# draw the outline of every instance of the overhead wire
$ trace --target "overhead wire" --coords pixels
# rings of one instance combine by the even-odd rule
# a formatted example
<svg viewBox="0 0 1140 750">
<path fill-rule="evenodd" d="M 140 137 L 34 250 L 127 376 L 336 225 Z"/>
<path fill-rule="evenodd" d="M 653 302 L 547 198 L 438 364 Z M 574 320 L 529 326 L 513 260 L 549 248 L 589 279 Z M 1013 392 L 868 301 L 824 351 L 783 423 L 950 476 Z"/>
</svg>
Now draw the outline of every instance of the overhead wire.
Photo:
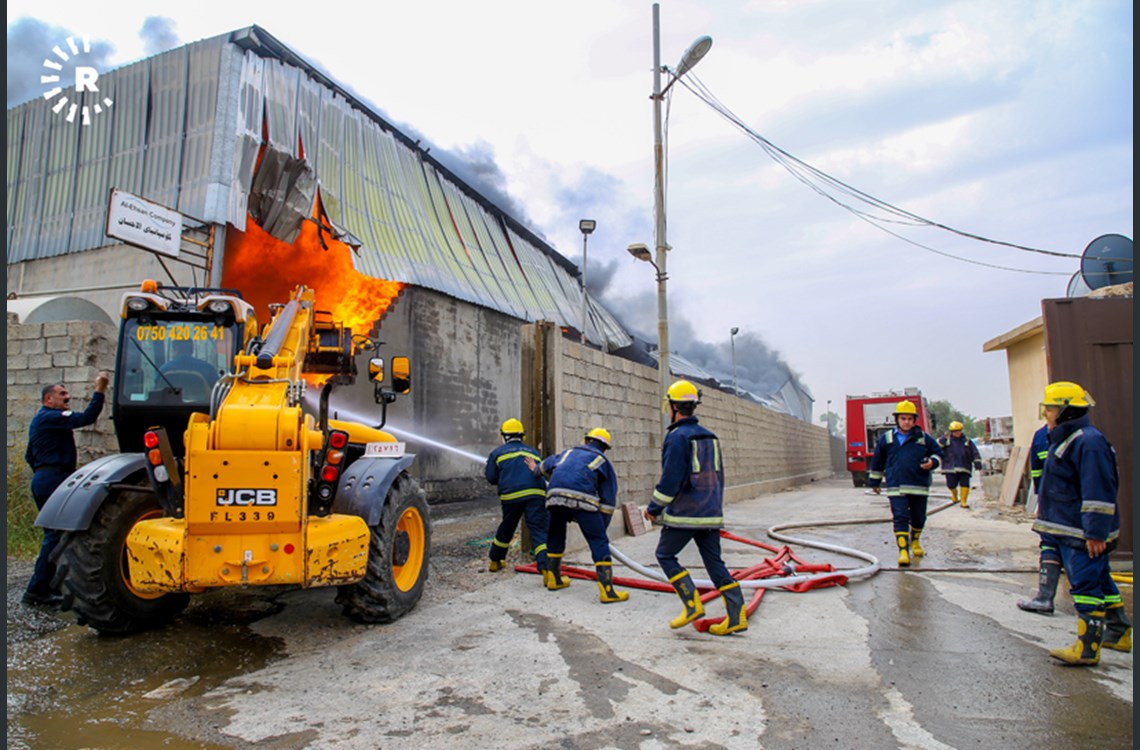
<svg viewBox="0 0 1140 750">
<path fill-rule="evenodd" d="M 940 229 L 961 237 L 1021 251 L 1053 257 L 1081 259 L 1081 254 L 1052 251 L 989 238 L 975 233 L 964 231 L 924 217 L 877 198 L 842 181 L 795 157 L 755 131 L 718 99 L 696 75 L 689 71 L 684 78 L 674 78 L 715 112 L 759 145 L 775 161 L 799 181 L 816 193 L 878 229 L 914 246 L 951 259 L 995 269 L 1021 273 L 1048 275 L 1071 275 L 1071 271 L 1049 271 L 1021 268 L 976 260 L 940 250 L 902 235 L 883 224 Z M 842 196 L 867 205 L 866 209 L 844 202 Z M 667 98 L 671 105 L 671 87 Z M 668 122 L 667 108 L 666 131 Z"/>
</svg>

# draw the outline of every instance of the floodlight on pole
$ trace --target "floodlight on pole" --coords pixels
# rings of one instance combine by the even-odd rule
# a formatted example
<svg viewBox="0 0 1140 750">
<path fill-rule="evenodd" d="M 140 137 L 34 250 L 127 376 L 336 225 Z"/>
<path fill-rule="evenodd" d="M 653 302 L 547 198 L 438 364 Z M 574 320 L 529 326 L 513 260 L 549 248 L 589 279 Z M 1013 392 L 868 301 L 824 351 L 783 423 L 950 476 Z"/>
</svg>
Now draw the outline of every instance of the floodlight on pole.
<svg viewBox="0 0 1140 750">
<path fill-rule="evenodd" d="M 580 327 L 580 341 L 583 346 L 586 344 L 586 329 L 588 317 L 586 282 L 587 241 L 588 235 L 592 233 L 596 227 L 596 221 L 591 219 L 581 219 L 579 223 L 579 228 L 583 238 L 583 253 L 581 274 L 582 292 L 581 320 Z"/>
<path fill-rule="evenodd" d="M 655 250 L 658 287 L 658 350 L 660 389 L 662 394 L 666 393 L 670 383 L 668 330 L 666 253 L 669 249 L 666 238 L 666 219 L 664 167 L 665 160 L 661 104 L 664 92 L 706 55 L 712 44 L 711 37 L 703 36 L 694 41 L 684 53 L 675 73 L 669 71 L 661 65 L 660 46 L 660 3 L 654 3 L 652 7 L 653 35 L 653 67 L 654 87 L 652 96 L 654 115 L 655 211 Z M 672 77 L 664 91 L 661 85 L 661 74 L 668 71 Z M 669 422 L 669 415 L 663 412 L 663 424 L 667 429 Z"/>
</svg>

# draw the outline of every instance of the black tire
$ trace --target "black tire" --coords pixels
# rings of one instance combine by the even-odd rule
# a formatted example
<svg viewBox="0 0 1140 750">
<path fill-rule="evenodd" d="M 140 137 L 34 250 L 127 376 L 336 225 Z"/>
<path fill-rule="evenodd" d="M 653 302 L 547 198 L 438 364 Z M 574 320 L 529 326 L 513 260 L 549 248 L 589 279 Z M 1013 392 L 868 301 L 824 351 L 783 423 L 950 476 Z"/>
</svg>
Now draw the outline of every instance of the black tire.
<svg viewBox="0 0 1140 750">
<path fill-rule="evenodd" d="M 80 625 L 88 625 L 104 635 L 124 635 L 157 627 L 170 621 L 185 609 L 189 601 L 188 594 L 139 594 L 130 585 L 126 540 L 130 529 L 140 520 L 163 515 L 154 493 L 141 489 L 137 491 L 118 491 L 104 501 L 86 530 L 65 533 L 53 554 L 56 565 L 56 573 L 53 583 L 63 594 L 62 610 L 75 610 Z"/>
<path fill-rule="evenodd" d="M 343 613 L 354 621 L 364 623 L 391 623 L 408 613 L 420 601 L 428 576 L 431 526 L 424 492 L 413 478 L 402 471 L 394 481 L 385 500 L 378 523 L 372 527 L 366 574 L 359 583 L 340 587 L 337 599 L 343 606 Z"/>
</svg>

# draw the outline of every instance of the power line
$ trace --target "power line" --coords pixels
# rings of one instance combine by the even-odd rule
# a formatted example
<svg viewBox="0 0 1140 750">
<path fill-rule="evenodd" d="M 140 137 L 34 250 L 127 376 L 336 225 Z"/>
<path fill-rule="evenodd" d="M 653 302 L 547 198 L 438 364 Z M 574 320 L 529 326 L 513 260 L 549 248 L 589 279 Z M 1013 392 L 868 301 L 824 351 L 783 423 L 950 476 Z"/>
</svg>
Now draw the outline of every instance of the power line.
<svg viewBox="0 0 1140 750">
<path fill-rule="evenodd" d="M 1082 255 L 1047 250 L 989 238 L 928 219 L 870 195 L 822 171 L 790 154 L 752 129 L 716 97 L 693 72 L 689 71 L 685 77 L 676 80 L 722 117 L 763 148 L 766 153 L 794 177 L 816 193 L 884 232 L 924 250 L 953 259 L 1000 270 L 1047 275 L 1072 275 L 1067 271 L 1043 271 L 1011 267 L 974 260 L 942 251 L 908 238 L 884 225 L 889 224 L 940 229 L 965 238 L 1022 251 L 1055 257 L 1081 260 Z M 843 195 L 870 208 L 861 208 L 841 200 Z"/>
</svg>

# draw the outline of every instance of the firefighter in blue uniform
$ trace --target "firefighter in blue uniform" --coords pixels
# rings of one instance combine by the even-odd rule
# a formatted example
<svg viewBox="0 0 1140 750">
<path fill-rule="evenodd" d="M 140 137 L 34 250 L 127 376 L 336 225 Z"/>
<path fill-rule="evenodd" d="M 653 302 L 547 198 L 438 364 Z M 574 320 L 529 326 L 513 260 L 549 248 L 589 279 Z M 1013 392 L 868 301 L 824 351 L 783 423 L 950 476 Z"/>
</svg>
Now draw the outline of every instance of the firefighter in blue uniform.
<svg viewBox="0 0 1140 750">
<path fill-rule="evenodd" d="M 1049 445 L 1041 479 L 1038 517 L 1033 527 L 1038 533 L 1051 534 L 1059 543 L 1060 553 L 1078 615 L 1077 638 L 1072 646 L 1050 651 L 1051 656 L 1068 664 L 1089 666 L 1099 664 L 1101 647 L 1131 652 L 1132 623 L 1127 616 L 1117 587 L 1110 574 L 1108 555 L 1116 546 L 1119 535 L 1119 511 L 1116 500 L 1119 482 L 1115 452 L 1103 434 L 1089 423 L 1088 410 L 1096 403 L 1079 384 L 1063 381 L 1046 385 L 1041 406 L 1043 416 L 1055 425 L 1048 433 Z"/>
<path fill-rule="evenodd" d="M 1039 576 L 1039 588 L 1034 598 L 1027 600 L 1018 600 L 1017 605 L 1020 609 L 1045 615 L 1052 615 L 1054 611 L 1054 599 L 1062 568 L 1062 564 L 1059 543 L 1053 535 L 1046 533 L 1040 533 Z M 1048 453 L 1048 434 L 1053 424 L 1047 421 L 1033 436 L 1030 451 L 1030 472 L 1034 494 L 1039 495 L 1044 464 Z"/>
<path fill-rule="evenodd" d="M 489 483 L 497 486 L 502 512 L 502 520 L 495 533 L 489 555 L 488 571 L 495 572 L 503 569 L 510 544 L 521 520 L 525 518 L 538 571 L 545 571 L 547 567 L 547 532 L 549 521 L 545 505 L 546 483 L 543 477 L 534 473 L 526 460 L 538 461 L 542 458 L 536 449 L 524 443 L 525 431 L 520 420 L 512 418 L 503 422 L 500 433 L 504 443 L 490 453 L 485 465 L 485 477 Z"/>
<path fill-rule="evenodd" d="M 912 557 L 923 557 L 924 551 L 919 540 L 925 525 L 932 473 L 939 465 L 941 452 L 936 440 L 917 426 L 917 408 L 912 401 L 900 401 L 893 412 L 897 428 L 880 436 L 873 455 L 867 482 L 875 494 L 880 494 L 880 486 L 885 479 L 893 520 L 893 528 L 899 552 L 898 565 L 909 567 Z"/>
<path fill-rule="evenodd" d="M 669 386 L 666 396 L 672 416 L 662 447 L 662 474 L 645 513 L 647 518 L 662 527 L 656 551 L 656 559 L 684 605 L 684 611 L 669 623 L 672 628 L 680 628 L 705 614 L 699 594 L 689 573 L 678 560 L 678 554 L 691 540 L 695 542 L 709 576 L 720 592 L 727 611 L 726 619 L 710 626 L 709 632 L 717 636 L 747 630 L 747 614 L 740 583 L 733 578 L 721 557 L 720 530 L 723 526 L 723 458 L 718 437 L 699 423 L 693 412 L 700 401 L 698 389 L 689 381 L 681 380 Z"/>
<path fill-rule="evenodd" d="M 981 469 L 981 458 L 976 444 L 969 438 L 964 435 L 962 421 L 952 421 L 948 427 L 949 434 L 939 439 L 938 443 L 942 451 L 942 470 L 952 497 L 957 502 L 964 508 L 969 508 L 967 500 L 973 471 Z"/>
<path fill-rule="evenodd" d="M 613 603 L 627 600 L 630 594 L 614 590 L 612 565 L 607 530 L 615 510 L 618 485 L 615 470 L 604 454 L 613 444 L 607 429 L 595 427 L 586 434 L 583 444 L 547 458 L 535 466 L 548 480 L 546 506 L 550 516 L 548 539 L 548 569 L 543 572 L 547 590 L 557 590 L 569 586 L 569 580 L 561 575 L 561 561 L 565 549 L 567 528 L 570 522 L 577 523 L 589 547 L 595 566 L 601 603 Z"/>
<path fill-rule="evenodd" d="M 33 471 L 31 491 L 37 509 L 41 509 L 53 493 L 77 467 L 77 453 L 73 431 L 94 423 L 103 409 L 109 374 L 101 371 L 94 381 L 94 391 L 87 407 L 81 414 L 70 410 L 70 393 L 62 383 L 49 384 L 42 389 L 42 405 L 31 421 L 25 459 Z M 24 604 L 53 605 L 59 604 L 63 597 L 53 591 L 51 584 L 56 569 L 50 560 L 50 554 L 60 540 L 61 534 L 58 530 L 45 528 L 42 544 L 34 566 L 34 571 L 22 600 Z"/>
</svg>

